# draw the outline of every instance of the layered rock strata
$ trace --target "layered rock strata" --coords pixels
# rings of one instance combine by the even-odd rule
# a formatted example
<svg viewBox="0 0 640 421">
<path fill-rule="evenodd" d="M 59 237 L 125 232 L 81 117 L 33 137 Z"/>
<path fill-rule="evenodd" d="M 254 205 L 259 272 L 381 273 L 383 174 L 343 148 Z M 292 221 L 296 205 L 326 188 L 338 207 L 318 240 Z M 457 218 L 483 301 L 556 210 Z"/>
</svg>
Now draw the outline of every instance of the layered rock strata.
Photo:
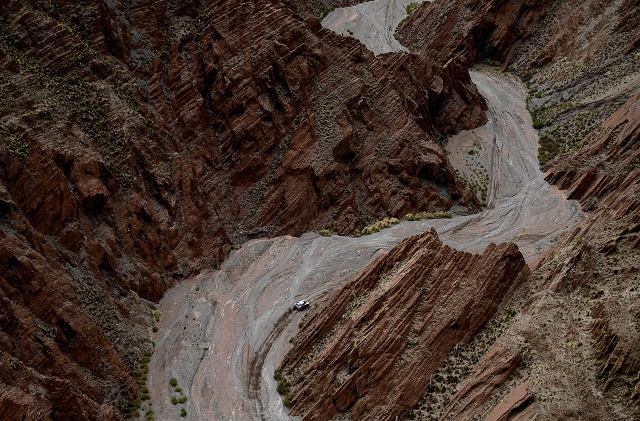
<svg viewBox="0 0 640 421">
<path fill-rule="evenodd" d="M 456 203 L 475 211 L 479 205 L 473 194 L 457 180 L 435 136 L 482 123 L 479 98 L 462 66 L 455 63 L 440 67 L 425 56 L 399 55 L 378 60 L 358 43 L 323 30 L 316 19 L 303 20 L 283 2 L 230 0 L 188 3 L 170 1 L 52 2 L 9 0 L 0 5 L 0 261 L 2 311 L 0 405 L 3 419 L 66 416 L 72 419 L 119 418 L 113 406 L 122 407 L 140 391 L 128 372 L 151 346 L 148 339 L 153 305 L 169 287 L 203 268 L 219 265 L 231 248 L 251 238 L 325 228 L 344 233 L 387 215 L 401 216 L 408 211 L 445 209 Z"/>
<path fill-rule="evenodd" d="M 591 60 L 604 50 L 618 54 L 627 54 L 638 47 L 640 14 L 637 0 L 609 3 L 595 1 L 561 1 L 541 2 L 530 0 L 507 2 L 502 0 L 484 1 L 459 1 L 424 3 L 398 31 L 398 35 L 404 45 L 413 49 L 428 51 L 442 63 L 455 55 L 460 55 L 472 62 L 479 60 L 500 61 L 503 69 L 515 64 L 523 68 L 534 69 L 547 64 L 560 56 L 573 60 Z"/>
<path fill-rule="evenodd" d="M 620 216 L 631 215 L 639 209 L 640 203 L 637 183 L 640 178 L 640 91 L 632 97 L 597 129 L 591 133 L 582 142 L 583 149 L 576 153 L 551 162 L 547 174 L 547 179 L 567 191 L 570 198 L 580 200 L 585 208 L 594 210 L 600 206 L 606 207 L 614 211 Z"/>
<path fill-rule="evenodd" d="M 566 191 L 570 198 L 580 200 L 584 210 L 591 212 L 586 220 L 550 252 L 510 304 L 519 310 L 518 318 L 479 362 L 473 362 L 472 374 L 458 387 L 426 395 L 416 411 L 423 416 L 430 407 L 430 416 L 445 419 L 474 419 L 482 415 L 494 419 L 565 419 L 585 417 L 595 419 L 634 419 L 638 417 L 637 351 L 640 347 L 637 323 L 638 262 L 637 171 L 639 63 L 637 59 L 639 10 L 636 0 L 613 3 L 560 1 L 542 2 L 443 2 L 421 7 L 400 31 L 400 37 L 414 47 L 434 52 L 442 62 L 457 53 L 472 62 L 484 60 L 516 72 L 527 79 L 531 91 L 528 104 L 541 135 L 540 161 L 546 163 L 547 179 Z M 526 361 L 514 368 L 512 361 L 519 355 Z M 441 404 L 445 395 L 450 404 L 435 407 L 433 396 Z"/>
<path fill-rule="evenodd" d="M 361 273 L 350 279 L 343 288 L 310 313 L 301 332 L 293 339 L 293 348 L 284 359 L 281 370 L 283 375 L 292 385 L 292 414 L 302 415 L 304 419 L 327 419 L 343 412 L 355 419 L 394 419 L 405 416 L 418 402 L 433 376 L 451 349 L 470 340 L 511 296 L 513 292 L 529 276 L 529 268 L 514 244 L 490 245 L 481 256 L 454 250 L 442 244 L 433 229 L 421 235 L 413 236 L 378 258 Z"/>
</svg>

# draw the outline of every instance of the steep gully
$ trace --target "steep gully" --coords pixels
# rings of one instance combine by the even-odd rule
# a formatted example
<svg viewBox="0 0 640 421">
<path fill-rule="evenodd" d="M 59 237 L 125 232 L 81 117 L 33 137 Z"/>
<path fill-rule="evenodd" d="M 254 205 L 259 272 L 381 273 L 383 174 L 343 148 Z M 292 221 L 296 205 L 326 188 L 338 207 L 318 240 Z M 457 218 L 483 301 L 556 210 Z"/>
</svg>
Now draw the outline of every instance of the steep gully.
<svg viewBox="0 0 640 421">
<path fill-rule="evenodd" d="M 517 244 L 529 264 L 533 264 L 557 237 L 583 218 L 576 202 L 568 201 L 558 189 L 546 183 L 537 163 L 537 136 L 525 106 L 524 87 L 515 79 L 488 69 L 480 68 L 472 72 L 472 79 L 489 105 L 487 125 L 450 138 L 447 147 L 452 164 L 464 173 L 469 149 L 475 146 L 474 164 L 488 168 L 490 175 L 486 210 L 476 215 L 454 217 L 449 220 L 403 222 L 379 233 L 359 238 L 337 236 L 321 237 L 312 232 L 297 238 L 289 236 L 251 241 L 230 255 L 219 270 L 204 272 L 167 292 L 160 305 L 163 316 L 154 338 L 156 350 L 150 364 L 149 384 L 155 413 L 161 419 L 177 418 L 178 411 L 170 401 L 172 394 L 168 386 L 168 378 L 175 377 L 190 399 L 186 402 L 187 419 L 289 419 L 273 380 L 274 370 L 290 348 L 289 339 L 296 333 L 299 316 L 291 311 L 291 304 L 301 298 L 320 300 L 366 266 L 382 252 L 391 249 L 403 239 L 434 227 L 445 244 L 467 251 L 480 252 L 489 244 L 512 241 Z"/>
</svg>

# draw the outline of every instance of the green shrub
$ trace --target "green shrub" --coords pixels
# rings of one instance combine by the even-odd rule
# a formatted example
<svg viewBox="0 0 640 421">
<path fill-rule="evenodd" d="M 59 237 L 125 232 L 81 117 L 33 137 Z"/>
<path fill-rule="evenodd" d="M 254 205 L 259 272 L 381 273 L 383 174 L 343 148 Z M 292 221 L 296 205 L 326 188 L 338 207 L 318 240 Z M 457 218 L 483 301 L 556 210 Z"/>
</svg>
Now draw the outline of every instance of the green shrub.
<svg viewBox="0 0 640 421">
<path fill-rule="evenodd" d="M 155 324 L 152 329 L 152 330 L 155 334 L 156 331 L 157 333 L 159 329 L 157 325 L 156 327 Z"/>
<path fill-rule="evenodd" d="M 551 125 L 551 123 L 550 121 L 546 121 L 534 120 L 533 123 L 533 127 L 538 130 L 550 125 Z"/>
<path fill-rule="evenodd" d="M 320 20 L 323 20 L 328 14 L 334 10 L 334 8 L 332 7 L 328 8 L 325 8 L 321 10 L 320 15 Z"/>
<path fill-rule="evenodd" d="M 407 15 L 411 16 L 420 6 L 421 4 L 418 2 L 412 2 L 406 6 L 406 11 Z"/>
<path fill-rule="evenodd" d="M 177 396 L 176 398 L 175 396 L 171 398 L 171 403 L 174 405 L 176 405 L 178 402 Z"/>
<path fill-rule="evenodd" d="M 319 234 L 324 237 L 329 237 L 331 236 L 331 232 L 330 231 L 326 229 L 323 229 L 319 231 Z"/>
<path fill-rule="evenodd" d="M 180 396 L 182 397 L 178 398 L 178 402 L 182 404 L 183 403 L 187 401 L 187 397 L 185 396 Z"/>
<path fill-rule="evenodd" d="M 153 312 L 153 315 L 157 323 L 158 322 L 160 321 L 161 313 L 159 310 L 157 310 Z"/>
<path fill-rule="evenodd" d="M 180 416 L 182 417 L 186 417 L 187 413 L 185 408 L 181 408 Z"/>
<path fill-rule="evenodd" d="M 292 397 L 289 395 L 288 395 L 284 398 L 283 402 L 284 406 L 288 408 L 291 406 L 292 402 Z"/>
<path fill-rule="evenodd" d="M 177 381 L 176 378 L 172 378 L 169 380 L 169 384 L 173 387 L 175 387 L 177 385 Z"/>
<path fill-rule="evenodd" d="M 452 218 L 452 214 L 450 212 L 446 211 L 437 211 L 439 212 L 429 213 L 424 213 L 420 215 L 420 219 L 445 219 Z"/>
<path fill-rule="evenodd" d="M 277 390 L 279 394 L 283 395 L 289 392 L 290 389 L 289 388 L 287 385 L 287 383 L 281 383 L 277 385 Z"/>
<path fill-rule="evenodd" d="M 182 388 L 178 386 L 179 387 L 175 387 L 174 391 L 178 393 L 182 392 L 183 389 Z"/>
<path fill-rule="evenodd" d="M 277 389 L 278 393 L 282 395 L 289 393 L 291 385 L 290 384 L 287 380 L 282 380 L 278 382 Z"/>
</svg>

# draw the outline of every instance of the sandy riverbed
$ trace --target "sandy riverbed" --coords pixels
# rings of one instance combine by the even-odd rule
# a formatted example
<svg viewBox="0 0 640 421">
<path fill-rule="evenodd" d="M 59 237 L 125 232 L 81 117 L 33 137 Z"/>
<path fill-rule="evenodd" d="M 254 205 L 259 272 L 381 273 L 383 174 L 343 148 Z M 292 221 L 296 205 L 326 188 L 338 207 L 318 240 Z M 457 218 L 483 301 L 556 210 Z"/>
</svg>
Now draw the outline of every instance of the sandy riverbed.
<svg viewBox="0 0 640 421">
<path fill-rule="evenodd" d="M 472 79 L 489 105 L 487 125 L 475 130 L 463 132 L 449 139 L 447 149 L 451 163 L 460 173 L 486 191 L 486 209 L 477 214 L 449 219 L 401 223 L 379 233 L 359 238 L 335 236 L 325 238 L 311 232 L 298 238 L 286 237 L 251 241 L 232 253 L 219 270 L 205 272 L 178 285 L 166 293 L 160 304 L 162 315 L 158 332 L 154 334 L 155 352 L 149 365 L 149 383 L 156 419 L 217 420 L 273 420 L 290 419 L 277 392 L 273 372 L 290 346 L 288 341 L 296 332 L 302 314 L 291 310 L 292 303 L 303 297 L 317 302 L 368 264 L 379 251 L 389 249 L 405 238 L 434 226 L 443 241 L 453 247 L 479 253 L 491 242 L 515 241 L 531 265 L 561 235 L 582 219 L 578 204 L 567 200 L 563 194 L 545 182 L 537 161 L 538 138 L 525 105 L 525 88 L 518 80 L 489 68 L 482 68 L 472 72 Z M 340 33 L 350 31 L 376 54 L 403 49 L 392 36 L 398 23 L 404 16 L 408 0 L 377 0 L 333 12 L 323 21 L 324 25 Z M 184 404 L 173 405 L 170 397 L 178 395 L 168 383 L 174 376 L 188 399 Z M 188 411 L 185 419 L 179 416 L 182 406 Z"/>
</svg>

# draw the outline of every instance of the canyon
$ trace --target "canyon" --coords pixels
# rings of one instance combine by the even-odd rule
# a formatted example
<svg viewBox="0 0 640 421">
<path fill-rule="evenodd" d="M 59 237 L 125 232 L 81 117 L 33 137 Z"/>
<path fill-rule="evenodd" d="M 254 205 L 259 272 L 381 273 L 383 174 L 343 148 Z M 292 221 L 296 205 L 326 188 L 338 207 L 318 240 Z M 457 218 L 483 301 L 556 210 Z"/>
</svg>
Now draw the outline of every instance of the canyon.
<svg viewBox="0 0 640 421">
<path fill-rule="evenodd" d="M 358 27 L 334 33 L 322 27 L 319 18 L 332 8 L 357 6 L 347 1 L 128 1 L 72 3 L 11 0 L 0 5 L 0 138 L 0 301 L 0 416 L 4 419 L 124 419 L 203 419 L 343 419 L 575 419 L 638 418 L 638 203 L 638 118 L 640 14 L 638 1 L 435 1 L 420 5 L 392 34 L 406 2 L 391 2 L 393 25 L 384 24 L 389 48 L 357 41 Z M 313 307 L 300 314 L 290 309 L 293 301 L 309 298 Z M 385 218 L 391 226 L 369 235 L 358 235 Z"/>
</svg>

